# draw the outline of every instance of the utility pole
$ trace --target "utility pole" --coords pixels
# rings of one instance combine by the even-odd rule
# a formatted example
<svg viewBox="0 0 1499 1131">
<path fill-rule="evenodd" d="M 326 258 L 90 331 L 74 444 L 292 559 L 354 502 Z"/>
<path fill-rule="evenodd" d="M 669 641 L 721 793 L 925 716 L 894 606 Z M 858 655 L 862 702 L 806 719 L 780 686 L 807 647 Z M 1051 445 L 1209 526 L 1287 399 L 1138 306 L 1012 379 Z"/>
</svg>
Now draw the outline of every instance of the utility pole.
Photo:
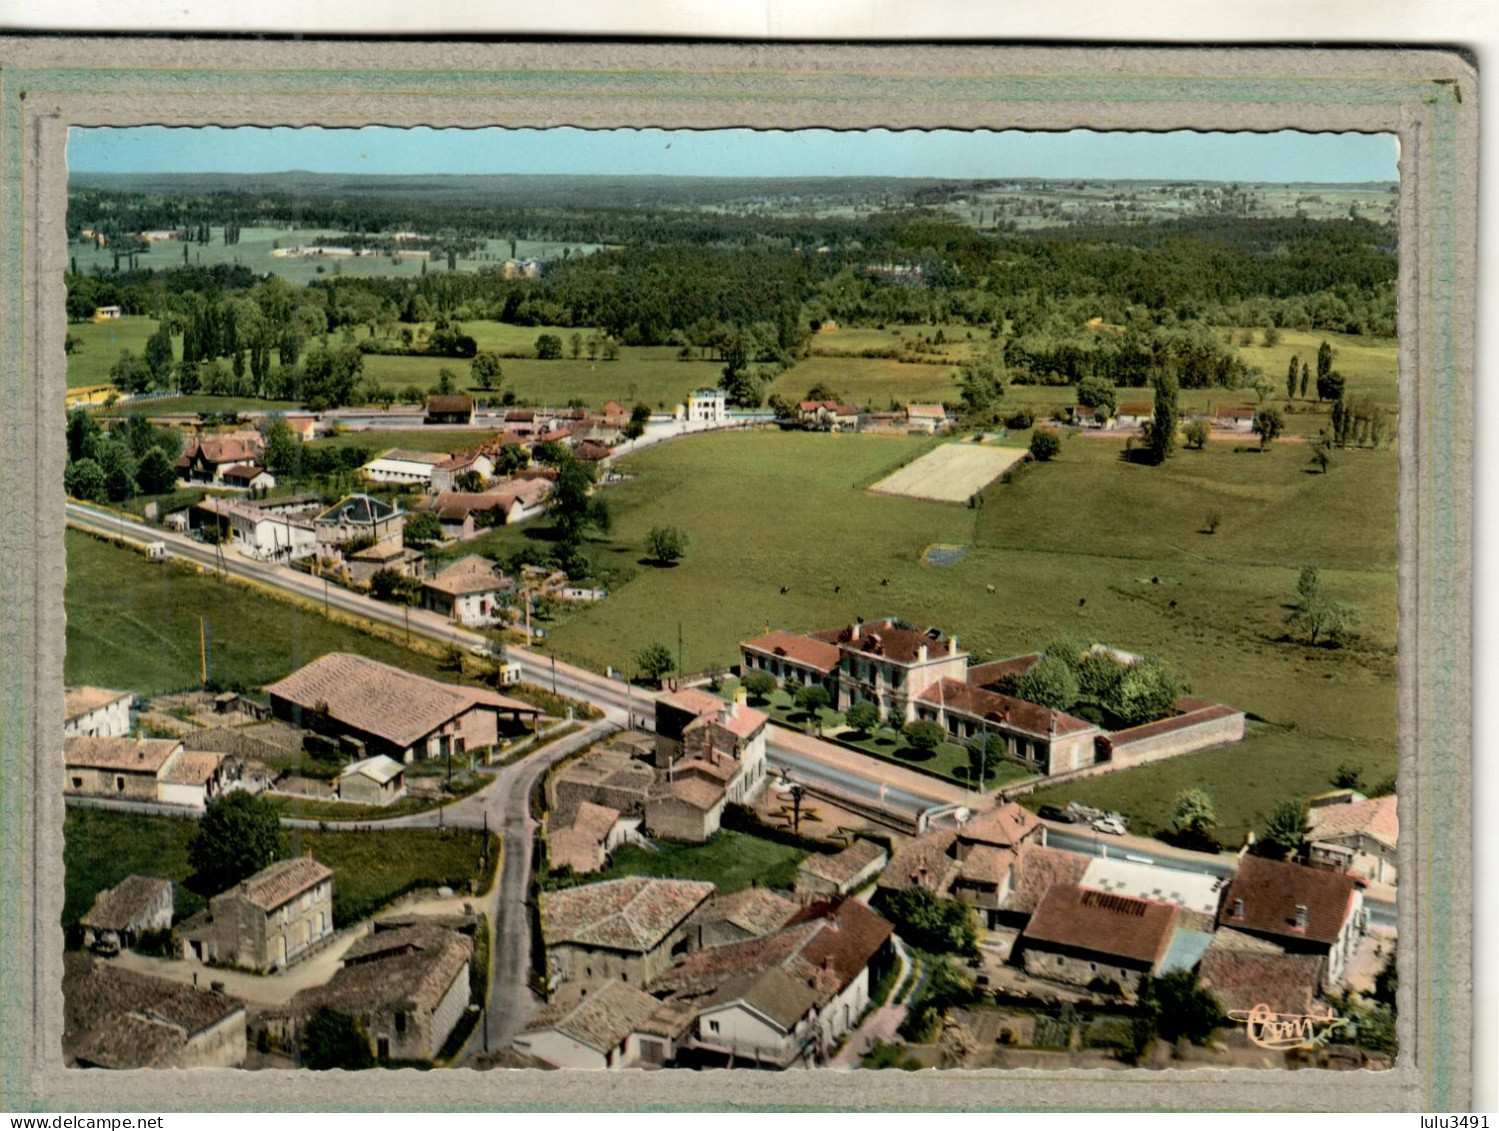
<svg viewBox="0 0 1499 1131">
<path fill-rule="evenodd" d="M 552 685 L 552 690 L 554 695 L 558 695 L 556 667 L 556 657 L 554 652 L 550 658 L 551 665 Z"/>
<path fill-rule="evenodd" d="M 677 674 L 679 683 L 679 687 L 685 676 L 684 661 L 682 622 L 679 619 L 678 630 L 678 657 Z"/>
</svg>

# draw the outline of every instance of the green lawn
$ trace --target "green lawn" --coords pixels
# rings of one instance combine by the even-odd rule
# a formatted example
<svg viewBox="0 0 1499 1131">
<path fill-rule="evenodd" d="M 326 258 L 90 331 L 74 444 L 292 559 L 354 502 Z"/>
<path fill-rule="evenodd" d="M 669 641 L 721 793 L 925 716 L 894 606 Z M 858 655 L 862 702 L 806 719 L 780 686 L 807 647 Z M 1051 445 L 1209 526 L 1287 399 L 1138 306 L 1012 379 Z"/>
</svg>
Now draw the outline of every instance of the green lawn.
<svg viewBox="0 0 1499 1131">
<path fill-rule="evenodd" d="M 147 697 L 201 685 L 199 618 L 203 618 L 212 637 L 212 677 L 224 686 L 262 687 L 330 651 L 352 651 L 435 678 L 453 678 L 439 669 L 437 659 L 273 596 L 267 592 L 215 579 L 184 563 L 155 564 L 136 553 L 71 530 L 65 534 L 69 569 L 65 594 L 68 617 L 65 669 L 67 682 L 129 689 Z"/>
<path fill-rule="evenodd" d="M 956 361 L 946 364 L 909 364 L 887 358 L 868 358 L 829 356 L 813 354 L 779 375 L 768 391 L 793 401 L 802 400 L 815 385 L 822 384 L 847 401 L 874 411 L 889 411 L 893 402 L 901 407 L 910 402 L 924 403 L 957 402 L 960 390 L 955 379 Z"/>
<path fill-rule="evenodd" d="M 119 319 L 100 322 L 69 323 L 67 331 L 78 343 L 67 359 L 67 383 L 69 388 L 110 383 L 110 371 L 124 349 L 143 357 L 147 339 L 157 330 L 158 322 L 154 319 L 142 316 L 127 316 Z M 174 343 L 180 353 L 180 341 Z"/>
<path fill-rule="evenodd" d="M 725 828 L 705 845 L 686 845 L 660 842 L 654 852 L 627 844 L 614 853 L 611 868 L 589 880 L 605 880 L 633 876 L 667 876 L 679 879 L 712 881 L 723 895 L 749 887 L 791 888 L 795 881 L 796 868 L 807 852 Z"/>
<path fill-rule="evenodd" d="M 462 830 L 380 830 L 365 832 L 285 830 L 284 837 L 289 854 L 311 853 L 335 872 L 335 921 L 340 927 L 365 918 L 398 896 L 419 887 L 451 886 L 466 892 L 471 878 L 480 890 L 487 889 L 499 855 L 495 837 L 486 852 L 484 833 Z M 137 872 L 176 880 L 178 919 L 203 907 L 206 893 L 195 893 L 181 883 L 191 876 L 186 850 L 198 823 L 190 819 L 69 808 L 65 820 L 65 883 L 64 926 L 72 926 L 89 908 L 98 892 Z"/>
</svg>

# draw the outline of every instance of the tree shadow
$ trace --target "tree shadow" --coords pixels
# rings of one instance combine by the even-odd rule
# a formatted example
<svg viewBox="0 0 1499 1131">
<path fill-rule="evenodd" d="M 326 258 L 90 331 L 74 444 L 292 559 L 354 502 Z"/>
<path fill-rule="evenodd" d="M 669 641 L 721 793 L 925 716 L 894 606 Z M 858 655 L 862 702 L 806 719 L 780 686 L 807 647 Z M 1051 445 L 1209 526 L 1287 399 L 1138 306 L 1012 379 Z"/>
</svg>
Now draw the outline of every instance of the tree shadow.
<svg viewBox="0 0 1499 1131">
<path fill-rule="evenodd" d="M 931 761 L 936 755 L 936 750 L 921 750 L 915 747 L 907 745 L 895 751 L 895 756 L 905 761 L 916 763 L 923 763 Z"/>
</svg>

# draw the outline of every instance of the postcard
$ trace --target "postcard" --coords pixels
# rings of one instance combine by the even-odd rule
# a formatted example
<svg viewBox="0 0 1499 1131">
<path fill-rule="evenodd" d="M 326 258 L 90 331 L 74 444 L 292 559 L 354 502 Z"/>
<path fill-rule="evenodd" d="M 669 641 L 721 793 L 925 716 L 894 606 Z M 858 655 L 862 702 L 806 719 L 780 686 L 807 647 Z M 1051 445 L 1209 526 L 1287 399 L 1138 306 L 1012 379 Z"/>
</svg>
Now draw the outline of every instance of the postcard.
<svg viewBox="0 0 1499 1131">
<path fill-rule="evenodd" d="M 1266 1081 L 1290 1107 L 1461 1109 L 1468 1089 L 1468 664 L 1474 116 L 1471 72 L 1442 53 L 1164 52 L 717 48 L 348 44 L 241 47 L 201 42 L 169 71 L 137 41 L 38 42 L 3 73 L 5 422 L 17 455 L 5 573 L 30 610 L 6 626 L 16 706 L 5 727 L 7 884 L 27 910 L 6 942 L 13 1091 L 31 1104 L 338 1104 L 548 1106 L 600 1106 L 1263 1107 Z"/>
</svg>

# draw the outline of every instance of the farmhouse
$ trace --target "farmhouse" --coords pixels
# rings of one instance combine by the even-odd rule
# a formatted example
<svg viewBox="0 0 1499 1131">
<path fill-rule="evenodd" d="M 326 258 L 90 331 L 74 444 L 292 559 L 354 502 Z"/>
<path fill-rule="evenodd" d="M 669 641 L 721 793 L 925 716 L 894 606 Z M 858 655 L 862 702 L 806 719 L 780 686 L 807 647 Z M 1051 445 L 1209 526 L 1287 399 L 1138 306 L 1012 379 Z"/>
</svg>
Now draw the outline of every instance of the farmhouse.
<svg viewBox="0 0 1499 1131">
<path fill-rule="evenodd" d="M 347 497 L 317 516 L 314 522 L 318 552 L 325 557 L 339 556 L 349 543 L 375 544 L 399 536 L 404 528 L 405 512 L 394 505 L 363 494 L 355 494 Z"/>
<path fill-rule="evenodd" d="M 234 887 L 211 898 L 207 909 L 180 923 L 174 935 L 181 957 L 207 963 L 220 963 L 254 971 L 278 970 L 296 962 L 333 934 L 333 872 L 308 855 L 274 863 Z"/>
<path fill-rule="evenodd" d="M 64 955 L 64 1014 L 63 1053 L 68 1066 L 116 1069 L 242 1067 L 247 1053 L 245 1001 L 228 995 L 130 971 L 77 952 Z"/>
<path fill-rule="evenodd" d="M 714 895 L 715 886 L 708 882 L 652 878 L 627 878 L 554 891 L 541 895 L 540 918 L 551 982 L 573 982 L 592 989 L 615 979 L 637 986 L 645 986 L 671 963 L 673 956 L 688 950 L 687 922 L 694 912 Z"/>
<path fill-rule="evenodd" d="M 1350 789 L 1312 800 L 1307 815 L 1309 826 L 1309 858 L 1312 863 L 1348 872 L 1374 882 L 1394 885 L 1397 880 L 1398 817 L 1396 796 L 1392 794 L 1370 800 Z"/>
<path fill-rule="evenodd" d="M 102 953 L 110 954 L 132 947 L 143 931 L 170 929 L 174 907 L 173 886 L 170 880 L 136 874 L 127 877 L 116 886 L 102 891 L 97 895 L 91 908 L 81 919 L 85 945 Z"/>
<path fill-rule="evenodd" d="M 929 434 L 938 434 L 947 430 L 951 423 L 945 407 L 940 404 L 907 404 L 905 411 L 905 421 L 908 431 Z"/>
<path fill-rule="evenodd" d="M 558 820 L 566 820 L 584 804 L 589 803 L 626 815 L 641 816 L 656 779 L 656 773 L 651 767 L 625 751 L 605 747 L 591 752 L 558 772 L 551 783 Z"/>
<path fill-rule="evenodd" d="M 449 458 L 443 453 L 419 452 L 400 449 L 393 449 L 363 465 L 359 471 L 365 479 L 375 483 L 392 483 L 421 486 L 431 490 L 437 467 Z"/>
<path fill-rule="evenodd" d="M 406 796 L 403 765 L 384 755 L 376 755 L 349 764 L 339 773 L 338 794 L 341 800 L 376 805 L 388 805 Z"/>
<path fill-rule="evenodd" d="M 385 754 L 406 765 L 418 758 L 436 758 L 489 748 L 499 741 L 501 718 L 514 723 L 538 718 L 541 712 L 528 704 L 481 688 L 451 686 L 349 653 L 330 653 L 266 688 L 273 714 L 279 719 L 347 741 L 366 755 Z"/>
<path fill-rule="evenodd" d="M 424 423 L 430 425 L 472 425 L 475 417 L 475 402 L 472 397 L 460 394 L 452 395 L 440 394 L 429 396 L 426 402 Z"/>
<path fill-rule="evenodd" d="M 513 1043 L 516 1049 L 563 1069 L 620 1069 L 637 1063 L 657 1067 L 668 1065 L 675 1059 L 676 1045 L 693 1023 L 691 1012 L 661 1001 L 625 982 L 612 980 L 594 992 L 573 1001 L 571 995 L 542 1008 Z"/>
<path fill-rule="evenodd" d="M 135 700 L 132 693 L 93 687 L 81 686 L 65 688 L 65 737 L 125 737 L 130 731 L 130 712 Z"/>
<path fill-rule="evenodd" d="M 326 984 L 299 991 L 291 1001 L 299 1029 L 323 1010 L 334 1010 L 354 1017 L 368 1037 L 372 1054 L 380 1061 L 430 1061 L 438 1055 L 469 1005 L 473 942 L 461 933 L 432 924 L 418 923 L 389 930 L 379 930 L 354 942 L 344 954 L 341 966 Z"/>
<path fill-rule="evenodd" d="M 1054 886 L 1043 898 L 1019 940 L 1024 970 L 1033 976 L 1085 987 L 1095 982 L 1114 982 L 1131 998 L 1142 980 L 1160 974 L 1175 934 L 1181 910 L 1174 904 L 1119 895 L 1070 884 Z"/>
<path fill-rule="evenodd" d="M 1154 407 L 1152 401 L 1132 401 L 1119 404 L 1114 418 L 1116 427 L 1123 428 L 1138 428 L 1148 422 L 1153 421 Z"/>
<path fill-rule="evenodd" d="M 1197 975 L 1202 986 L 1212 992 L 1226 1011 L 1248 1011 L 1264 1004 L 1277 1013 L 1300 1016 L 1310 1015 L 1322 981 L 1323 959 L 1311 954 L 1288 954 L 1273 944 L 1228 928 L 1216 930 L 1200 962 Z"/>
<path fill-rule="evenodd" d="M 519 520 L 525 510 L 512 494 L 507 496 L 497 492 L 472 493 L 452 491 L 443 491 L 430 501 L 430 511 L 440 522 L 443 540 L 460 542 L 470 540 L 482 533 L 487 528 Z"/>
<path fill-rule="evenodd" d="M 1252 406 L 1236 405 L 1234 406 L 1219 406 L 1214 413 L 1213 428 L 1217 430 L 1244 433 L 1252 432 L 1257 412 Z"/>
<path fill-rule="evenodd" d="M 514 591 L 515 583 L 501 572 L 493 561 L 478 555 L 469 555 L 455 561 L 428 577 L 423 586 L 423 603 L 425 607 L 468 627 L 482 627 L 499 622 L 504 603 Z"/>
<path fill-rule="evenodd" d="M 686 403 L 686 416 L 689 424 L 719 424 L 726 423 L 728 419 L 726 393 L 720 388 L 704 387 L 693 391 L 688 395 Z"/>
<path fill-rule="evenodd" d="M 1328 986 L 1336 987 L 1342 982 L 1348 963 L 1366 928 L 1362 879 L 1345 873 L 1246 855 L 1241 856 L 1238 871 L 1225 891 L 1218 915 L 1218 925 L 1273 942 L 1288 953 L 1313 955 L 1326 960 L 1325 978 Z"/>
<path fill-rule="evenodd" d="M 855 406 L 831 400 L 806 400 L 797 404 L 797 418 L 804 428 L 828 431 L 857 431 L 859 423 L 859 409 Z"/>
<path fill-rule="evenodd" d="M 117 737 L 69 737 L 64 740 L 65 794 L 156 802 L 200 809 L 218 792 L 222 755 L 206 752 L 186 752 L 182 740 Z"/>
</svg>

